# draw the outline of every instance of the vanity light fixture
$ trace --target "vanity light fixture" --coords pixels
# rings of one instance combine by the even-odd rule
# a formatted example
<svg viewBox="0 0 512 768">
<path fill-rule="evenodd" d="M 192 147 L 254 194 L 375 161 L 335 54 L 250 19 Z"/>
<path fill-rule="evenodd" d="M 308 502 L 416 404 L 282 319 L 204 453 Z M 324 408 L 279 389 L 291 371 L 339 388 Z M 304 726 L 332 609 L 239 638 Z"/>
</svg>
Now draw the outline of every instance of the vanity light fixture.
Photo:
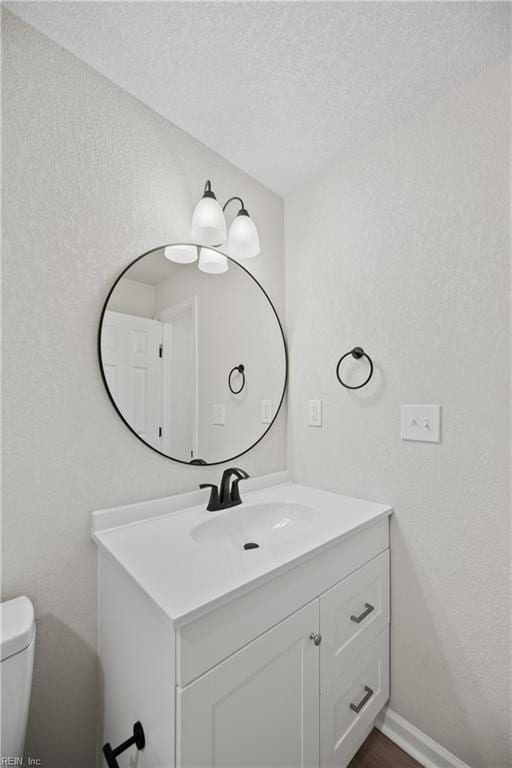
<svg viewBox="0 0 512 768">
<path fill-rule="evenodd" d="M 202 271 L 212 274 L 220 274 L 228 270 L 228 260 L 225 255 L 215 250 L 203 246 L 189 245 L 185 244 L 183 245 L 172 245 L 164 248 L 164 256 L 170 261 L 180 264 L 190 264 L 196 262 L 199 254 L 198 268 Z"/>
<path fill-rule="evenodd" d="M 203 196 L 195 208 L 192 219 L 191 233 L 192 239 L 201 244 L 210 245 L 214 246 L 224 242 L 226 238 L 226 225 L 223 211 L 218 202 L 214 193 L 211 188 L 211 182 L 207 180 L 204 187 Z"/>
<path fill-rule="evenodd" d="M 214 246 L 219 248 L 223 246 L 229 255 L 236 259 L 247 259 L 258 255 L 260 251 L 260 244 L 257 229 L 240 197 L 236 196 L 229 198 L 221 209 L 211 188 L 211 182 L 207 179 L 204 189 L 203 196 L 195 208 L 192 220 L 191 235 L 194 240 L 201 244 Z M 240 208 L 230 227 L 229 234 L 226 243 L 226 225 L 224 213 L 228 205 L 234 201 L 240 202 Z"/>
<path fill-rule="evenodd" d="M 257 229 L 244 205 L 242 199 L 238 197 L 232 197 L 226 203 L 223 208 L 223 212 L 229 203 L 234 200 L 238 200 L 241 204 L 241 208 L 230 226 L 226 249 L 229 255 L 235 258 L 245 259 L 252 258 L 258 255 L 260 251 L 260 244 Z"/>
<path fill-rule="evenodd" d="M 202 246 L 200 249 L 199 261 L 198 266 L 201 271 L 212 274 L 219 274 L 228 271 L 228 262 L 226 256 L 219 252 Z"/>
<path fill-rule="evenodd" d="M 172 245 L 164 248 L 164 256 L 170 261 L 182 264 L 194 263 L 198 259 L 197 247 L 194 245 Z"/>
</svg>

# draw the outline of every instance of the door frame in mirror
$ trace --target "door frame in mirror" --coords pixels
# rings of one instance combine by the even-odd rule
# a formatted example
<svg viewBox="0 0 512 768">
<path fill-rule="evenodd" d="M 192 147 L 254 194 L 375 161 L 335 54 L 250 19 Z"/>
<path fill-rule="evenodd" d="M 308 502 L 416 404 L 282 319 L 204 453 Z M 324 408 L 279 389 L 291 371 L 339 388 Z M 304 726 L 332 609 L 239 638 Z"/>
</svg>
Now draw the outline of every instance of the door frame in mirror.
<svg viewBox="0 0 512 768">
<path fill-rule="evenodd" d="M 203 466 L 208 467 L 220 465 L 231 462 L 247 453 L 260 443 L 269 432 L 276 421 L 284 401 L 288 382 L 289 371 L 288 348 L 282 323 L 275 307 L 267 292 L 254 275 L 242 264 L 216 248 L 208 246 L 209 250 L 216 251 L 224 256 L 232 263 L 244 271 L 259 288 L 268 302 L 276 319 L 283 343 L 285 370 L 283 388 L 279 402 L 272 419 L 258 439 L 247 448 L 236 454 L 220 461 L 210 462 L 203 465 L 172 457 L 148 443 L 136 432 L 125 418 L 118 407 L 109 389 L 104 369 L 101 350 L 101 339 L 103 323 L 110 299 L 119 281 L 123 278 L 133 265 L 150 254 L 171 246 L 193 245 L 199 248 L 201 244 L 180 242 L 165 244 L 152 248 L 131 261 L 118 276 L 109 290 L 101 311 L 97 336 L 97 353 L 101 378 L 109 399 L 118 415 L 134 436 L 145 446 L 166 459 L 191 467 L 197 468 Z"/>
</svg>

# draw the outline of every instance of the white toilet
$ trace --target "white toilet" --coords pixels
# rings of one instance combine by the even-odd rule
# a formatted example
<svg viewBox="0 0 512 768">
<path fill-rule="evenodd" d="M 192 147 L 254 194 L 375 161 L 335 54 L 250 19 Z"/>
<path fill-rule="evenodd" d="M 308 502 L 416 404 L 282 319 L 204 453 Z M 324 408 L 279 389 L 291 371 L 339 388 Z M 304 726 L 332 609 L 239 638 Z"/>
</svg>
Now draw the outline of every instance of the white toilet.
<svg viewBox="0 0 512 768">
<path fill-rule="evenodd" d="M 22 758 L 31 689 L 35 639 L 34 609 L 31 602 L 27 597 L 23 596 L 0 604 L 0 649 L 1 653 L 0 670 L 0 716 L 1 720 L 0 741 L 1 764 L 7 758 Z"/>
</svg>

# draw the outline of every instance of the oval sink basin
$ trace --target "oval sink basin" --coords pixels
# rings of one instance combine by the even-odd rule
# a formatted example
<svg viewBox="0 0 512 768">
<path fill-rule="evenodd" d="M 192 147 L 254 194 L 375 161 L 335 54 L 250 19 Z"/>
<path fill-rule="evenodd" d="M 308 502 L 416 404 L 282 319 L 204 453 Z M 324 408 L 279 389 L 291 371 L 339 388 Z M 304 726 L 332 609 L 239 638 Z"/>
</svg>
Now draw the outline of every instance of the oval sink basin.
<svg viewBox="0 0 512 768">
<path fill-rule="evenodd" d="M 313 529 L 317 515 L 315 509 L 292 502 L 278 502 L 274 503 L 236 506 L 198 525 L 190 531 L 190 535 L 197 543 L 224 548 L 233 548 L 250 553 L 266 547 L 271 547 L 308 533 Z"/>
</svg>

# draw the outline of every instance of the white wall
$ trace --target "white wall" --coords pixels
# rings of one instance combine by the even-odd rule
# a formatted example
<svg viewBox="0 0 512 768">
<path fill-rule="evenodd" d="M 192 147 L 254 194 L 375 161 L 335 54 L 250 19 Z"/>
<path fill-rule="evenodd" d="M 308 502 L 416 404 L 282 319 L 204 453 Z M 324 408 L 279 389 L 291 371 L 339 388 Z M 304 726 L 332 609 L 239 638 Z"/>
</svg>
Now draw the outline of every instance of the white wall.
<svg viewBox="0 0 512 768">
<path fill-rule="evenodd" d="M 144 317 L 151 319 L 155 318 L 155 287 L 149 284 L 127 278 L 122 278 L 117 285 L 115 290 L 109 300 L 108 310 L 112 311 Z"/>
<path fill-rule="evenodd" d="M 3 22 L 4 346 L 4 405 L 3 598 L 27 593 L 35 602 L 38 632 L 33 696 L 27 746 L 30 755 L 41 758 L 46 768 L 90 768 L 94 763 L 96 704 L 96 550 L 89 538 L 89 516 L 92 509 L 183 491 L 203 481 L 217 481 L 222 468 L 191 469 L 161 458 L 133 437 L 114 412 L 101 382 L 96 355 L 97 322 L 108 288 L 129 261 L 155 246 L 188 238 L 189 220 L 206 178 L 211 178 L 220 200 L 237 193 L 245 198 L 259 229 L 264 247 L 252 270 L 269 291 L 279 311 L 283 312 L 283 201 L 27 25 L 4 10 Z M 284 420 L 282 416 L 269 437 L 239 463 L 253 475 L 279 470 L 285 466 Z"/>
<path fill-rule="evenodd" d="M 291 350 L 288 452 L 291 467 L 299 481 L 392 504 L 396 508 L 391 528 L 392 576 L 392 708 L 475 768 L 512 766 L 510 747 L 509 439 L 510 329 L 509 302 L 509 135 L 510 81 L 508 60 L 436 103 L 433 107 L 338 165 L 284 200 L 287 283 L 287 327 Z M 443 439 L 440 445 L 400 441 L 400 403 L 440 403 L 443 408 Z M 335 380 L 335 366 L 340 355 L 358 343 L 367 349 L 376 363 L 375 383 L 356 395 L 343 390 Z M 324 399 L 324 429 L 306 427 L 306 399 Z"/>
</svg>

